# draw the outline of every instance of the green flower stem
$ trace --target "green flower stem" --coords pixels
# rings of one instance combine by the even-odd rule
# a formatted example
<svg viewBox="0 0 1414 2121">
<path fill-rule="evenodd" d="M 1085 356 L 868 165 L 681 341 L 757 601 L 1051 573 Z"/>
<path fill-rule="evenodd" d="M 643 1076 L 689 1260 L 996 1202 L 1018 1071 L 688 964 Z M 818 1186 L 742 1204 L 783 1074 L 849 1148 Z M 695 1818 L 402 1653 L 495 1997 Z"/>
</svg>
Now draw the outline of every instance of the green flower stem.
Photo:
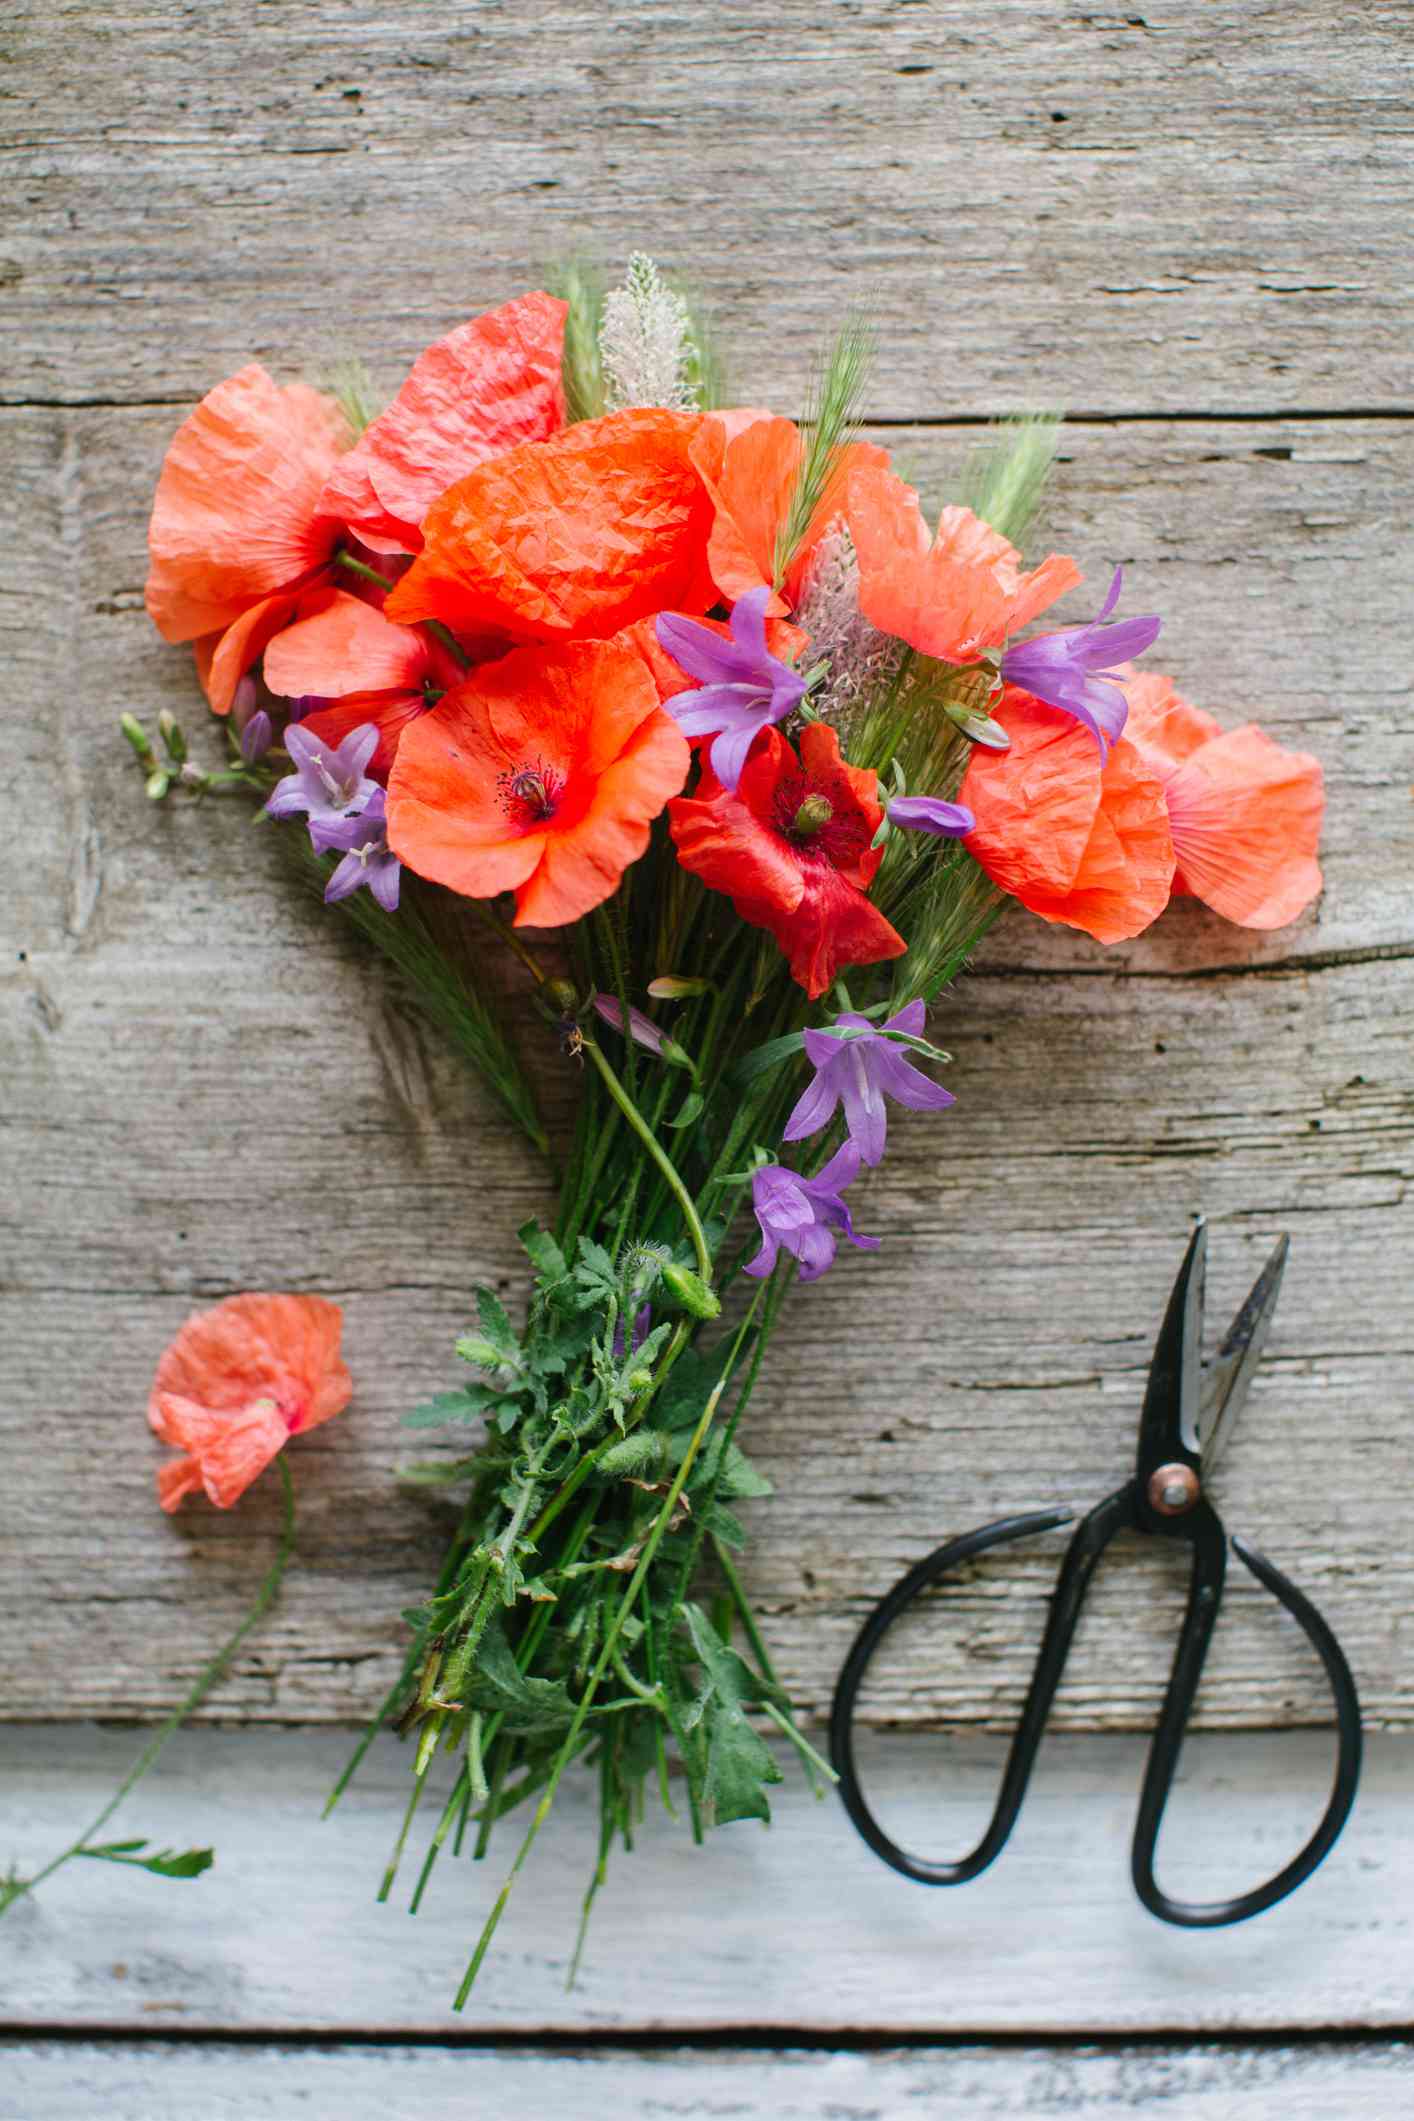
<svg viewBox="0 0 1414 2121">
<path fill-rule="evenodd" d="M 597 1689 L 611 1661 L 621 1628 L 637 1599 L 727 1385 L 736 1358 L 764 1291 L 759 1288 L 737 1332 L 724 1374 L 710 1394 L 624 1594 L 609 1625 L 597 1659 L 578 1702 L 568 1731 L 551 1769 L 548 1782 L 504 1884 L 487 1919 L 453 2004 L 459 2012 L 466 2002 L 518 1876 L 550 1811 L 565 1768 L 574 1756 Z"/>
<path fill-rule="evenodd" d="M 676 1169 L 594 1040 L 586 1037 L 581 1048 L 589 1057 L 613 1100 L 645 1145 L 677 1202 L 692 1241 L 701 1278 L 710 1287 L 713 1269 L 711 1253 L 693 1200 Z"/>
<path fill-rule="evenodd" d="M 159 1727 L 118 1789 L 84 1832 L 29 1881 L 13 1881 L 0 1896 L 0 1915 L 17 1898 L 32 1892 L 66 1862 L 84 1853 L 87 1845 L 107 1823 L 130 1792 L 152 1767 L 170 1737 L 220 1680 L 237 1651 L 274 1601 L 293 1547 L 295 1532 L 295 1502 L 293 1482 L 283 1453 L 275 1460 L 281 1480 L 283 1512 L 280 1540 L 275 1557 L 246 1616 L 232 1636 L 204 1668 L 183 1700 Z"/>
</svg>

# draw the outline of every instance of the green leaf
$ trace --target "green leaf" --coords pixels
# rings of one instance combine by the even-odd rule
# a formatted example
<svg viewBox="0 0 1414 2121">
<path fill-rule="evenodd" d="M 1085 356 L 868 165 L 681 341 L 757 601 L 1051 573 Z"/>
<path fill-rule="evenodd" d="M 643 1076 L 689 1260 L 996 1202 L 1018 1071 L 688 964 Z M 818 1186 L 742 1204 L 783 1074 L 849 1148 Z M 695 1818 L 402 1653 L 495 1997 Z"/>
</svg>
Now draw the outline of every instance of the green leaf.
<svg viewBox="0 0 1414 2121">
<path fill-rule="evenodd" d="M 494 1387 L 478 1384 L 437 1394 L 430 1401 L 420 1404 L 403 1417 L 402 1425 L 417 1429 L 443 1426 L 450 1423 L 476 1419 L 501 1403 L 506 1394 Z"/>
<path fill-rule="evenodd" d="M 669 1431 L 692 1427 L 705 1407 L 708 1397 L 720 1378 L 730 1352 L 730 1341 L 723 1341 L 706 1357 L 691 1345 L 680 1355 L 654 1402 L 656 1420 Z"/>
<path fill-rule="evenodd" d="M 475 1665 L 464 1692 L 467 1705 L 500 1714 L 502 1730 L 528 1736 L 565 1730 L 574 1716 L 574 1704 L 563 1681 L 525 1677 L 519 1669 L 500 1625 L 494 1622 L 488 1626 L 477 1648 Z M 537 1578 L 529 1594 L 540 1599 L 546 1594 Z"/>
<path fill-rule="evenodd" d="M 502 1360 L 511 1366 L 517 1366 L 520 1356 L 520 1344 L 502 1304 L 492 1291 L 480 1286 L 476 1291 L 477 1308 L 482 1331 L 488 1341 L 501 1352 Z"/>
<path fill-rule="evenodd" d="M 680 1129 L 690 1125 L 699 1118 L 705 1107 L 705 1100 L 701 1093 L 695 1090 L 688 1094 L 678 1112 L 664 1123 L 671 1129 Z"/>
<path fill-rule="evenodd" d="M 772 1691 L 721 1638 L 698 1606 L 688 1603 L 680 1607 L 708 1686 L 701 1715 L 708 1745 L 703 1792 L 718 1824 L 745 1818 L 770 1819 L 770 1809 L 764 1787 L 783 1780 L 772 1753 L 748 1720 L 744 1704 L 771 1697 Z"/>
<path fill-rule="evenodd" d="M 620 1292 L 619 1280 L 612 1258 L 604 1248 L 592 1240 L 581 1237 L 578 1244 L 578 1255 L 573 1278 L 584 1289 L 600 1296 L 617 1298 Z"/>
<path fill-rule="evenodd" d="M 745 1087 L 792 1056 L 803 1051 L 803 1033 L 792 1032 L 767 1042 L 742 1056 L 728 1072 L 726 1081 L 738 1087 Z"/>
<path fill-rule="evenodd" d="M 552 1236 L 543 1230 L 533 1218 L 518 1229 L 518 1238 L 531 1260 L 542 1282 L 549 1288 L 565 1280 L 569 1274 L 569 1266 L 561 1249 Z"/>
<path fill-rule="evenodd" d="M 191 1849 L 180 1853 L 167 1849 L 144 1855 L 139 1853 L 149 1846 L 145 1838 L 127 1841 L 81 1847 L 75 1852 L 82 1857 L 143 1869 L 154 1875 L 175 1879 L 192 1879 L 212 1868 L 215 1853 L 211 1848 Z"/>
</svg>

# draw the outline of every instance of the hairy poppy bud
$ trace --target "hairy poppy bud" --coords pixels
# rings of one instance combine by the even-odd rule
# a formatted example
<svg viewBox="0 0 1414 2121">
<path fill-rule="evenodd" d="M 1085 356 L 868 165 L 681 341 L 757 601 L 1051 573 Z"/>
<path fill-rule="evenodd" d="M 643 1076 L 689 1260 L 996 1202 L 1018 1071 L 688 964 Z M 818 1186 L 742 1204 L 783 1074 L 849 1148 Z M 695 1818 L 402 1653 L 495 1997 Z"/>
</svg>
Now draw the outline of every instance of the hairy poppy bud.
<svg viewBox="0 0 1414 2121">
<path fill-rule="evenodd" d="M 685 1310 L 693 1317 L 704 1320 L 715 1318 L 720 1312 L 720 1302 L 715 1293 L 697 1273 L 675 1262 L 670 1262 L 661 1269 L 661 1286 Z"/>
</svg>

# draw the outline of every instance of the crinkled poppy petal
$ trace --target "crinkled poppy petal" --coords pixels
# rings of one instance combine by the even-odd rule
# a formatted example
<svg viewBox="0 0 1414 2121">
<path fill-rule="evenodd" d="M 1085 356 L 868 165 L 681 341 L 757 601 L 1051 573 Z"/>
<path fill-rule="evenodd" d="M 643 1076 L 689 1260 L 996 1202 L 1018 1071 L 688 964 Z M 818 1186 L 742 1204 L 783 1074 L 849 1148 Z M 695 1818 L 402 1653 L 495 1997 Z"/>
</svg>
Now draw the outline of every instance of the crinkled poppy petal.
<svg viewBox="0 0 1414 2121">
<path fill-rule="evenodd" d="M 1021 571 L 1019 555 L 1006 539 L 966 508 L 951 505 L 942 511 L 936 537 L 930 541 L 915 491 L 894 474 L 870 465 L 850 475 L 844 508 L 860 566 L 860 608 L 871 624 L 930 655 L 955 664 L 969 664 L 1004 641 L 1083 579 L 1072 559 L 1052 554 L 1030 573 Z"/>
<path fill-rule="evenodd" d="M 994 713 L 1011 740 L 1006 752 L 974 747 L 959 793 L 959 801 L 974 814 L 975 826 L 965 841 L 969 851 L 998 886 L 1028 904 L 1038 892 L 1064 896 L 1076 878 L 1100 803 L 1101 761 L 1092 739 L 1074 723 L 1025 694 L 1008 690 Z"/>
<path fill-rule="evenodd" d="M 331 593 L 326 602 L 284 630 L 265 652 L 264 678 L 271 691 L 288 699 L 310 695 L 338 699 L 355 692 L 405 691 L 418 688 L 432 673 L 433 660 L 426 636 L 387 620 L 381 610 L 341 589 Z"/>
<path fill-rule="evenodd" d="M 541 441 L 563 429 L 565 412 L 561 371 L 566 303 L 536 291 L 460 325 L 421 354 L 392 404 L 371 424 L 328 481 L 322 504 L 365 537 L 365 524 L 377 539 L 397 537 L 401 551 L 420 551 L 422 519 L 440 494 L 488 459 L 523 444 Z"/>
<path fill-rule="evenodd" d="M 1216 719 L 1182 699 L 1174 689 L 1172 679 L 1158 673 L 1138 672 L 1126 667 L 1117 672 L 1129 706 L 1124 734 L 1160 778 L 1205 743 L 1223 732 Z"/>
<path fill-rule="evenodd" d="M 605 638 L 666 607 L 701 612 L 713 596 L 705 565 L 711 506 L 687 455 L 699 416 L 639 408 L 576 424 L 547 442 L 525 445 L 487 462 L 436 500 L 423 523 L 424 549 L 386 601 L 387 616 L 405 622 L 436 618 L 458 632 L 499 631 L 520 642 Z"/>
<path fill-rule="evenodd" d="M 156 1478 L 160 1507 L 169 1514 L 175 1511 L 186 1496 L 201 1490 L 202 1484 L 201 1470 L 197 1460 L 190 1455 L 167 1461 L 158 1468 Z"/>
<path fill-rule="evenodd" d="M 212 390 L 178 430 L 163 462 L 149 527 L 150 570 L 146 590 L 146 606 L 159 631 L 170 641 L 190 640 L 228 626 L 259 599 L 305 579 L 328 559 L 338 525 L 319 511 L 320 496 L 348 434 L 342 415 L 333 401 L 301 384 L 279 388 L 262 367 L 253 363 Z"/>
<path fill-rule="evenodd" d="M 684 784 L 691 759 L 686 742 L 668 715 L 657 708 L 632 734 L 618 756 L 605 765 L 598 778 L 594 803 L 580 822 L 563 833 L 549 835 L 542 864 L 517 895 L 516 926 L 557 927 L 571 923 L 612 895 L 625 871 L 647 848 L 652 821 Z"/>
<path fill-rule="evenodd" d="M 714 503 L 714 520 L 709 546 L 709 563 L 715 585 L 730 602 L 761 586 L 773 588 L 765 612 L 779 615 L 794 601 L 814 550 L 829 526 L 843 513 L 849 478 L 888 465 L 887 454 L 872 444 L 852 443 L 844 450 L 791 558 L 785 581 L 786 597 L 774 591 L 777 541 L 787 522 L 806 450 L 797 425 L 784 417 L 755 418 L 741 422 L 733 433 L 726 430 L 721 414 L 706 421 L 693 456 Z"/>
<path fill-rule="evenodd" d="M 173 1434 L 168 1440 L 177 1441 L 191 1454 L 208 1498 L 219 1508 L 230 1508 L 277 1455 L 291 1433 L 274 1397 L 265 1393 L 243 1406 L 218 1410 L 168 1396 L 167 1411 Z M 184 1475 L 180 1492 L 189 1492 L 193 1483 Z M 172 1509 L 181 1498 L 179 1493 L 172 1502 L 162 1505 Z M 159 1499 L 163 1494 L 159 1475 Z"/>
<path fill-rule="evenodd" d="M 1324 806 L 1321 764 L 1311 755 L 1285 750 L 1253 724 L 1212 737 L 1171 772 L 1165 789 L 1182 887 L 1227 919 L 1255 929 L 1277 928 L 1292 920 L 1317 896 L 1323 884 L 1317 856 Z"/>
<path fill-rule="evenodd" d="M 241 678 L 254 667 L 270 643 L 303 607 L 311 591 L 320 592 L 320 578 L 302 590 L 280 592 L 255 604 L 220 633 L 193 643 L 198 677 L 213 712 L 223 716 L 231 710 Z"/>
<path fill-rule="evenodd" d="M 378 741 L 366 768 L 371 777 L 386 781 L 405 731 L 430 710 L 426 694 L 420 690 L 401 692 L 354 693 L 304 715 L 298 726 L 334 749 L 357 728 L 371 723 L 378 732 Z"/>
<path fill-rule="evenodd" d="M 813 1000 L 828 989 L 841 966 L 870 964 L 905 954 L 908 945 L 871 901 L 826 861 L 807 869 L 803 894 L 795 912 L 767 922 L 788 959 L 792 976 Z"/>
</svg>

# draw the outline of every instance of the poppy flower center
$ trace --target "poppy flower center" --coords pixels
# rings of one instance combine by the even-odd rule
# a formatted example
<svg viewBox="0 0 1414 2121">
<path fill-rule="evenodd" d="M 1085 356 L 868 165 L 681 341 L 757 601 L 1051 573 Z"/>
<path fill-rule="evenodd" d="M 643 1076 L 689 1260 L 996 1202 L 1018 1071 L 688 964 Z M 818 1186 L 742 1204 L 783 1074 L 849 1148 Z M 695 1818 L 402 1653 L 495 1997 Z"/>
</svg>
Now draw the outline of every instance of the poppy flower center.
<svg viewBox="0 0 1414 2121">
<path fill-rule="evenodd" d="M 803 776 L 789 776 L 778 783 L 773 802 L 773 823 L 798 855 L 825 860 L 835 867 L 850 863 L 864 851 L 869 837 L 850 797 L 850 791 L 836 781 Z"/>
<path fill-rule="evenodd" d="M 512 772 L 506 772 L 498 777 L 502 807 L 510 821 L 528 827 L 544 822 L 553 816 L 564 794 L 566 778 L 541 762 L 537 761 Z"/>
</svg>

